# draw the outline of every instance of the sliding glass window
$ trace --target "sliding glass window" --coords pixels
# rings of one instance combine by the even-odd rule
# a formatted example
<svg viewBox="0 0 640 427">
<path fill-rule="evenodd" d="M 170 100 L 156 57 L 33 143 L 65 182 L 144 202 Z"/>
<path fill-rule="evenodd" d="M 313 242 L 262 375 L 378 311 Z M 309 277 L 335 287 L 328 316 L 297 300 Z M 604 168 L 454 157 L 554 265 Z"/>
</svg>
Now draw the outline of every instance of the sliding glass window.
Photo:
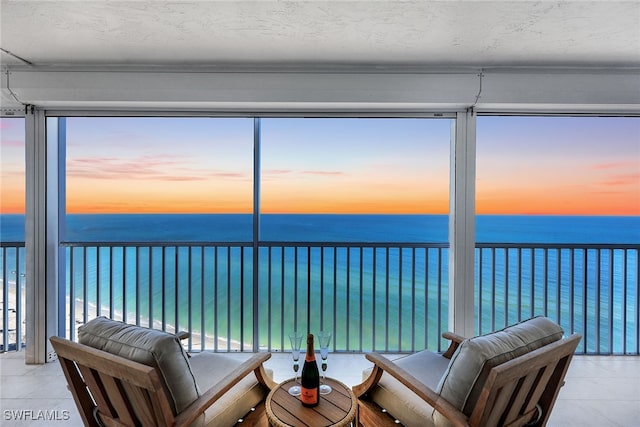
<svg viewBox="0 0 640 427">
<path fill-rule="evenodd" d="M 638 249 L 640 245 L 640 117 L 550 117 L 480 116 L 477 121 L 477 242 L 476 289 L 479 332 L 486 332 L 534 315 L 546 315 L 561 323 L 566 332 L 578 331 L 584 335 L 579 351 L 624 353 L 638 350 Z"/>
<path fill-rule="evenodd" d="M 446 300 L 448 221 L 449 197 L 449 163 L 452 119 L 386 118 L 267 118 L 261 120 L 261 162 L 260 237 L 267 247 L 261 248 L 260 293 L 261 323 L 273 325 L 260 340 L 268 348 L 280 347 L 289 331 L 308 328 L 312 333 L 324 329 L 334 331 L 334 346 L 339 349 L 396 351 L 437 346 L 442 307 Z"/>
<path fill-rule="evenodd" d="M 19 349 L 25 346 L 26 338 L 24 334 L 25 310 L 26 261 L 25 252 L 25 203 L 26 199 L 25 188 L 25 119 L 21 117 L 1 117 L 0 122 L 0 282 L 0 352 Z"/>
<path fill-rule="evenodd" d="M 268 349 L 278 351 L 288 348 L 288 332 L 331 330 L 333 350 L 411 351 L 426 348 L 438 350 L 442 347 L 441 331 L 447 329 L 449 174 L 453 118 L 273 118 L 115 117 L 49 117 L 49 138 L 60 137 L 61 203 L 64 207 L 60 241 L 64 263 L 60 281 L 64 295 L 66 335 L 75 339 L 77 326 L 99 315 L 169 331 L 190 330 L 189 348 L 225 351 Z"/>
<path fill-rule="evenodd" d="M 243 334 L 252 324 L 238 307 L 246 307 L 251 312 L 253 214 L 253 120 L 245 118 L 113 117 L 69 117 L 48 119 L 60 121 L 66 154 L 63 190 L 66 212 L 61 240 L 65 248 L 65 294 L 71 303 L 67 304 L 67 332 L 73 339 L 76 326 L 100 315 L 170 331 L 189 330 L 192 334 L 188 347 L 233 350 L 252 348 L 251 333 Z"/>
</svg>

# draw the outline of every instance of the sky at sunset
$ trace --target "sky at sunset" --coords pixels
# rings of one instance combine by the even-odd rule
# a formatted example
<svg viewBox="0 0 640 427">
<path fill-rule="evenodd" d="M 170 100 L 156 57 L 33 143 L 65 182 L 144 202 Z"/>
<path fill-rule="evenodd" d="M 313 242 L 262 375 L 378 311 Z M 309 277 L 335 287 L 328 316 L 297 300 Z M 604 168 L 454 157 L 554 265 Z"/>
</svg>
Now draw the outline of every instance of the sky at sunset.
<svg viewBox="0 0 640 427">
<path fill-rule="evenodd" d="M 261 211 L 265 213 L 334 213 L 447 214 L 449 206 L 450 119 L 344 119 L 265 118 L 261 120 Z M 67 118 L 67 213 L 251 213 L 253 209 L 253 118 L 116 118 Z M 477 153 L 476 210 L 481 214 L 640 215 L 640 118 L 568 117 L 480 117 L 477 126 Z M 24 121 L 20 119 L 0 119 L 2 180 L 0 213 L 24 213 Z"/>
<path fill-rule="evenodd" d="M 0 118 L 0 213 L 25 213 L 25 128 L 24 119 L 20 118 Z"/>
</svg>

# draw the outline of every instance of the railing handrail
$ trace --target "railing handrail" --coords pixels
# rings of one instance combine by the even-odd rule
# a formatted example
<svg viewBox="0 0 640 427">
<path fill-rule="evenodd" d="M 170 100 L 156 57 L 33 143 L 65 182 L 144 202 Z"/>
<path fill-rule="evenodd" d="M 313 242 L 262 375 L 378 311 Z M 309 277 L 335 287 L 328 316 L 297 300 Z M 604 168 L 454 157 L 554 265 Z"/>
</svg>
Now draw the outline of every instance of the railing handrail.
<svg viewBox="0 0 640 427">
<path fill-rule="evenodd" d="M 450 248 L 449 242 L 395 242 L 351 241 L 347 242 L 333 241 L 258 241 L 258 247 L 351 247 L 414 248 Z M 253 247 L 253 241 L 63 241 L 59 246 L 68 247 L 102 246 L 111 247 L 199 247 L 203 246 L 226 247 Z M 475 248 L 479 248 L 538 249 L 640 249 L 640 243 L 573 243 L 569 242 L 559 243 L 550 243 L 476 242 Z M 0 242 L 0 246 L 5 247 L 15 246 L 24 247 L 25 242 Z"/>
<path fill-rule="evenodd" d="M 514 248 L 531 249 L 531 248 L 538 249 L 640 249 L 640 243 L 636 244 L 624 243 L 492 243 L 476 242 L 476 248 L 506 248 L 510 249 Z"/>
<path fill-rule="evenodd" d="M 25 247 L 25 242 L 23 241 L 0 241 L 0 247 Z"/>
<path fill-rule="evenodd" d="M 441 242 L 357 242 L 351 241 L 347 242 L 307 241 L 258 241 L 258 247 L 344 247 L 367 248 L 377 247 L 386 248 L 448 248 L 450 244 Z M 61 247 L 85 247 L 89 246 L 120 247 L 200 247 L 204 246 L 213 247 L 252 247 L 254 242 L 248 241 L 223 242 L 217 241 L 191 241 L 187 242 L 177 241 L 71 241 L 60 242 Z"/>
</svg>

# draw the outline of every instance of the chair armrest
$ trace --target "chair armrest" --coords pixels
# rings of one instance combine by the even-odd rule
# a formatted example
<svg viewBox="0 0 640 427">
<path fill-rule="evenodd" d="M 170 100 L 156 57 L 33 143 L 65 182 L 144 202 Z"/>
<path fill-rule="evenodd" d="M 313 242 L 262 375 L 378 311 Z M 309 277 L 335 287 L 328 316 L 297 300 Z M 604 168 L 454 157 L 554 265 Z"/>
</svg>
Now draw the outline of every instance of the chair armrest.
<svg viewBox="0 0 640 427">
<path fill-rule="evenodd" d="M 450 403 L 417 379 L 407 371 L 393 362 L 381 355 L 376 353 L 367 353 L 366 358 L 375 364 L 371 376 L 361 384 L 354 386 L 353 390 L 356 397 L 359 398 L 369 392 L 378 382 L 384 371 L 393 377 L 451 421 L 452 425 L 458 427 L 468 427 L 468 417 Z"/>
<path fill-rule="evenodd" d="M 186 331 L 180 331 L 175 334 L 180 341 L 186 339 L 188 339 L 190 336 L 190 332 Z"/>
<path fill-rule="evenodd" d="M 197 399 L 193 402 L 181 413 L 176 416 L 176 426 L 189 425 L 208 408 L 224 395 L 230 389 L 245 377 L 253 371 L 259 383 L 270 389 L 276 385 L 266 374 L 263 363 L 271 357 L 271 353 L 259 353 L 254 355 L 228 374 L 216 384 L 205 392 Z"/>
<path fill-rule="evenodd" d="M 465 338 L 459 335 L 452 332 L 442 332 L 442 337 L 451 341 L 450 345 L 443 355 L 445 358 L 450 359 L 458 347 L 461 342 L 465 340 Z"/>
</svg>

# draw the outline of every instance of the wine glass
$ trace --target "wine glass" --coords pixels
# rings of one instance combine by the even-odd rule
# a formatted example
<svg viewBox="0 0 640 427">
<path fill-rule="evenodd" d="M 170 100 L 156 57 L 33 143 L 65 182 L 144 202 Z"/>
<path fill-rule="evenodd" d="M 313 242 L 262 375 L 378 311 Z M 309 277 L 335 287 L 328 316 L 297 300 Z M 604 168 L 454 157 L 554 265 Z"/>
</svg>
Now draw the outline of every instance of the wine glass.
<svg viewBox="0 0 640 427">
<path fill-rule="evenodd" d="M 295 373 L 295 377 L 294 381 L 296 385 L 291 386 L 288 391 L 292 396 L 299 396 L 301 393 L 301 387 L 297 383 L 298 374 L 299 368 L 299 364 L 300 352 L 303 336 L 303 335 L 295 331 L 289 334 L 290 341 L 291 345 L 293 362 L 293 369 Z"/>
<path fill-rule="evenodd" d="M 330 343 L 332 335 L 331 332 L 319 331 L 318 338 L 320 346 L 320 353 L 322 361 L 321 367 L 322 369 L 323 383 L 320 387 L 320 394 L 323 395 L 331 393 L 332 389 L 326 382 L 326 378 L 325 374 L 327 367 L 327 361 Z"/>
</svg>

